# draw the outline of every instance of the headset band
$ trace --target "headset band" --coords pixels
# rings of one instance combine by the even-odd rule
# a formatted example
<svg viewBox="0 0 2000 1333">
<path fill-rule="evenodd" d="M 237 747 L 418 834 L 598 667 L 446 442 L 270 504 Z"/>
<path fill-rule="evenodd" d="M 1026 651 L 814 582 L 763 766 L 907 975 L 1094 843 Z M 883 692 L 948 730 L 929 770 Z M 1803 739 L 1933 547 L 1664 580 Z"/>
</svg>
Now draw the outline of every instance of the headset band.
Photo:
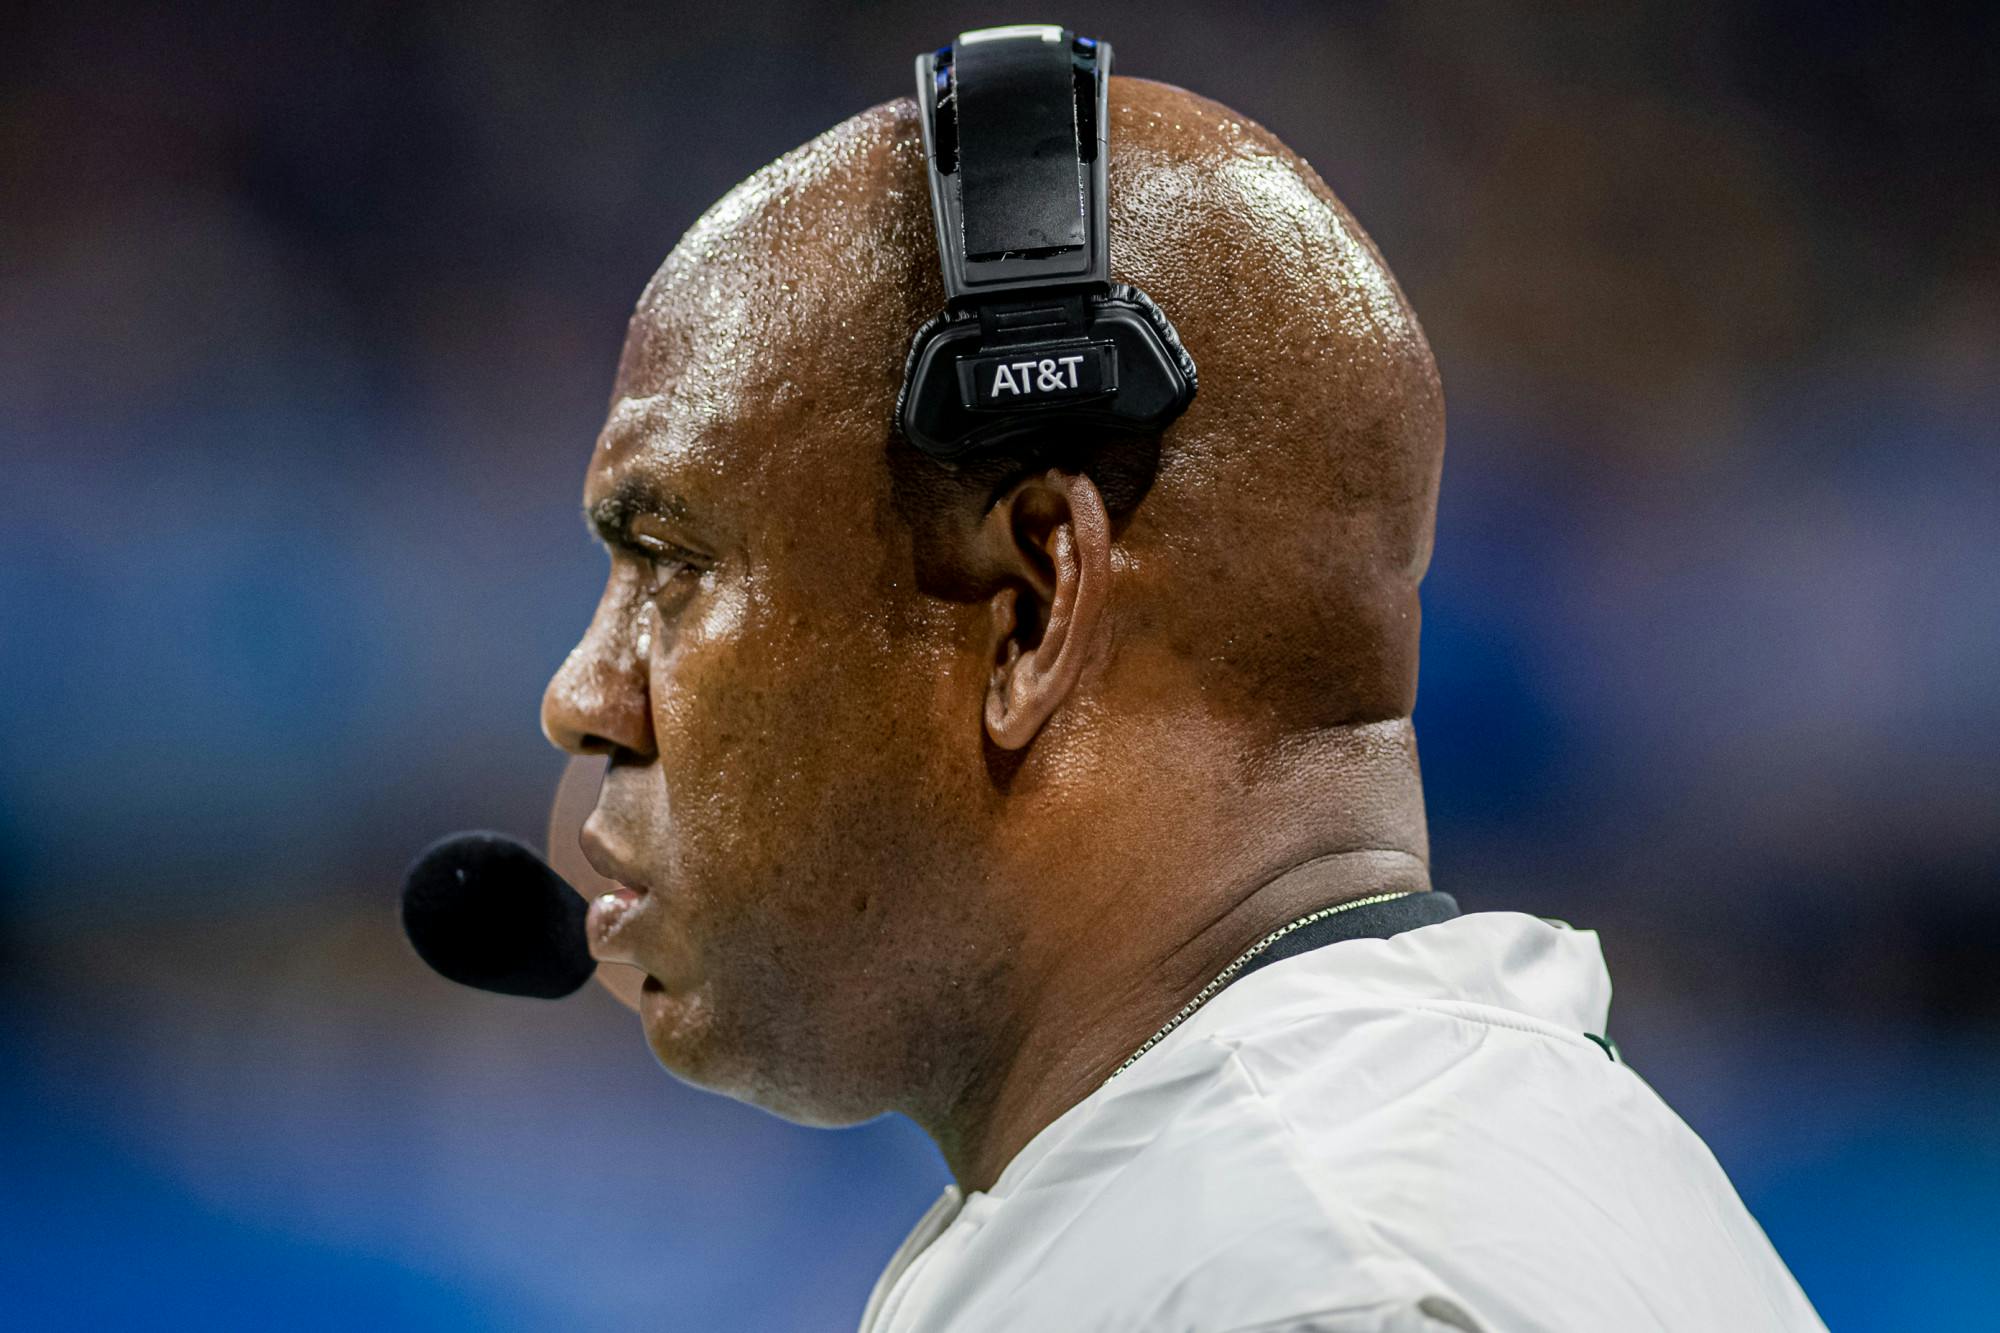
<svg viewBox="0 0 2000 1333">
<path fill-rule="evenodd" d="M 975 298 L 1045 288 L 1106 288 L 1109 284 L 1106 166 L 1107 102 L 1111 47 L 1055 26 L 1019 25 L 964 33 L 951 45 L 916 57 L 916 78 L 938 244 L 948 304 L 957 307 Z"/>
</svg>

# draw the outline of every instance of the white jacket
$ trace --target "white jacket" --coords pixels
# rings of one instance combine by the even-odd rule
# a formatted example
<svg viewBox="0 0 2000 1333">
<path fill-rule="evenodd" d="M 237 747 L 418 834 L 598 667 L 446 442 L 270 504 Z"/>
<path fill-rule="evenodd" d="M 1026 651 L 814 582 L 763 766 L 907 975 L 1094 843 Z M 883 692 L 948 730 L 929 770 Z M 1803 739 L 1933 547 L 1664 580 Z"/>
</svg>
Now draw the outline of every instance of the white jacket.
<svg viewBox="0 0 2000 1333">
<path fill-rule="evenodd" d="M 1228 986 L 1143 1058 L 1039 1132 L 986 1193 L 947 1189 L 889 1263 L 863 1315 L 862 1333 L 1082 1333 L 1086 1330 L 1307 1333 L 1558 1330 L 1597 1333 L 1823 1330 L 1811 1306 L 1703 1143 L 1636 1074 L 1586 1034 L 1603 1036 L 1611 989 L 1596 935 L 1518 913 L 1478 913 L 1382 939 L 1346 939 L 1270 965 Z"/>
</svg>

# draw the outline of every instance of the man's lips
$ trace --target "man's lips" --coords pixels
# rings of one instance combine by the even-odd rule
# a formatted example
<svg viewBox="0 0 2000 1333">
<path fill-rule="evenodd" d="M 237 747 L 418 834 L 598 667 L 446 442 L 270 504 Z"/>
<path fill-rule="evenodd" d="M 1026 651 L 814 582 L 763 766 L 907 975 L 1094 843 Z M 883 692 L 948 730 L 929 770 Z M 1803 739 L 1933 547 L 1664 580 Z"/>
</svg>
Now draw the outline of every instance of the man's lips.
<svg viewBox="0 0 2000 1333">
<path fill-rule="evenodd" d="M 594 898 L 587 909 L 586 932 L 592 956 L 599 960 L 639 965 L 629 944 L 621 939 L 628 924 L 637 916 L 646 896 L 644 892 L 621 883 Z"/>
<path fill-rule="evenodd" d="M 595 872 L 611 883 L 591 900 L 586 917 L 586 932 L 592 955 L 599 960 L 642 966 L 635 952 L 638 940 L 625 938 L 634 933 L 627 930 L 642 913 L 651 896 L 640 877 L 628 868 L 629 861 L 587 823 L 578 842 Z"/>
</svg>

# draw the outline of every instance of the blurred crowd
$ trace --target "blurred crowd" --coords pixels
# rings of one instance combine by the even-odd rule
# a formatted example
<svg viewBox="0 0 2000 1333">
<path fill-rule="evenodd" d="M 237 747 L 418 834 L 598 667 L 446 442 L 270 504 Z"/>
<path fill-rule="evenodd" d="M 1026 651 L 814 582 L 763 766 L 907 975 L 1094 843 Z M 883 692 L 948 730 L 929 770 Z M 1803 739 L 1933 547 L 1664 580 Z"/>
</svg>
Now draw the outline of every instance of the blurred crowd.
<svg viewBox="0 0 2000 1333">
<path fill-rule="evenodd" d="M 306 1327 L 844 1328 L 943 1170 L 908 1125 L 807 1132 L 672 1084 L 606 1000 L 542 1008 L 451 992 L 405 953 L 389 905 L 401 864 L 435 833 L 465 824 L 537 833 L 561 763 L 536 732 L 539 689 L 589 617 L 603 565 L 576 512 L 631 300 L 685 225 L 748 171 L 861 107 L 905 93 L 911 55 L 960 29 L 1024 16 L 959 3 L 624 5 L 111 6 L 81 1 L 17 14 L 0 44 L 0 953 L 0 1161 L 23 1188 L 0 1192 L 1 1272 L 29 1309 L 252 1327 L 276 1304 Z M 2000 1248 L 2000 594 L 2000 9 L 1806 4 L 1077 4 L 1055 17 L 1115 43 L 1120 70 L 1193 87 L 1264 123 L 1311 160 L 1373 233 L 1428 327 L 1452 414 L 1416 720 L 1432 804 L 1435 880 L 1469 908 L 1520 908 L 1600 929 L 1619 989 L 1612 1029 L 1635 1064 L 1709 1140 L 1834 1328 L 1962 1327 L 2000 1295 L 1977 1261 Z"/>
</svg>

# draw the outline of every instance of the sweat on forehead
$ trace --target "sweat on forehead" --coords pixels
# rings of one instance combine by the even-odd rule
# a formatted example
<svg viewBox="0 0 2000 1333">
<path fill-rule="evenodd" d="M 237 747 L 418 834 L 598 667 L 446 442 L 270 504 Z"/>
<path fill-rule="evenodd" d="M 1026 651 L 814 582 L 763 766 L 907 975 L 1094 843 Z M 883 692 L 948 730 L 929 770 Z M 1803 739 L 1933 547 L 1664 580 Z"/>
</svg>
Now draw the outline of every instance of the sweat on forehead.
<svg viewBox="0 0 2000 1333">
<path fill-rule="evenodd" d="M 755 388 L 764 398 L 810 397 L 825 408 L 850 407 L 871 392 L 893 394 L 910 332 L 942 303 L 914 105 L 906 101 L 878 106 L 837 126 L 763 168 L 719 200 L 680 239 L 637 303 L 619 373 L 620 395 L 672 395 L 698 410 L 707 403 L 696 389 L 720 386 Z"/>
</svg>

